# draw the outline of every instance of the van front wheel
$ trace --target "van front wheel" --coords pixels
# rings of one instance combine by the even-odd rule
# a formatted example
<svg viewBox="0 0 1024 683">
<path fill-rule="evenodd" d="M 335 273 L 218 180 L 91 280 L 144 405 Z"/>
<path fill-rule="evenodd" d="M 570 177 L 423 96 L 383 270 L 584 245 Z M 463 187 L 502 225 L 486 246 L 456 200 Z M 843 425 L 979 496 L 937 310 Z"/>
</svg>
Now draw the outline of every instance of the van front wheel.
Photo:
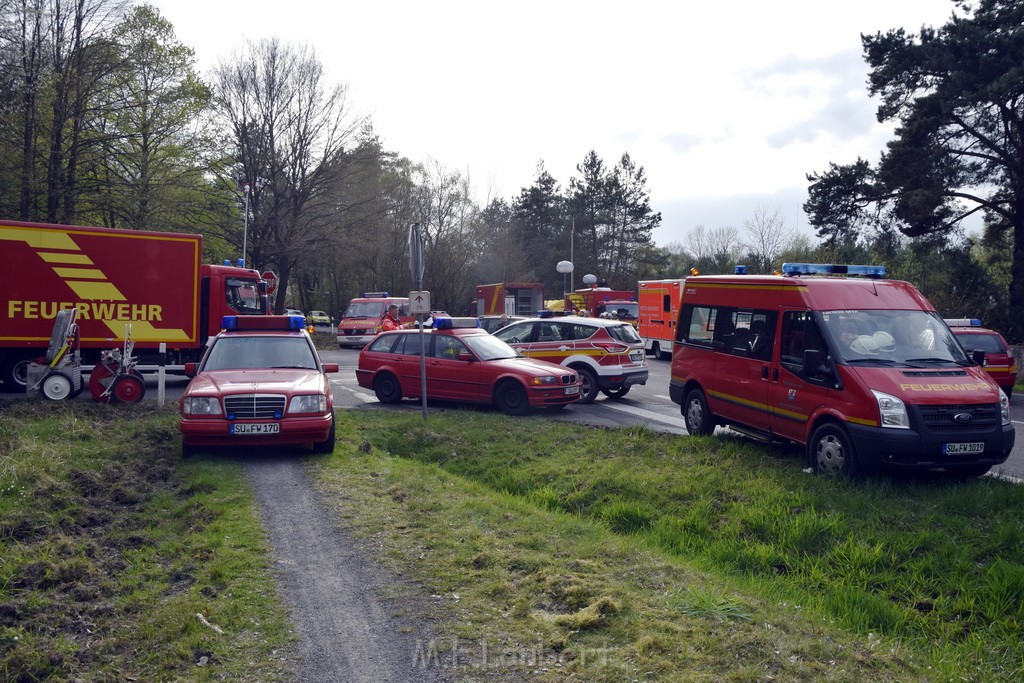
<svg viewBox="0 0 1024 683">
<path fill-rule="evenodd" d="M 851 442 L 846 432 L 841 426 L 834 424 L 823 424 L 814 431 L 808 446 L 808 453 L 811 466 L 819 473 L 829 476 L 853 476 L 859 469 L 858 461 Z"/>
<path fill-rule="evenodd" d="M 693 389 L 687 395 L 681 410 L 688 433 L 695 436 L 709 435 L 713 433 L 715 426 L 714 418 L 709 408 L 703 391 L 699 389 Z"/>
</svg>

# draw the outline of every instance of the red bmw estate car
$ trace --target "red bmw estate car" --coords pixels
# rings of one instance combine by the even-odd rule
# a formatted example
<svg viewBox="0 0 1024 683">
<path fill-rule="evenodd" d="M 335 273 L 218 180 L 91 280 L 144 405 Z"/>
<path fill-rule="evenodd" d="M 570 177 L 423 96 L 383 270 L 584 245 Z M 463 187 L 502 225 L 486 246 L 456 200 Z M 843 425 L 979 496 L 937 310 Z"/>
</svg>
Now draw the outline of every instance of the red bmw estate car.
<svg viewBox="0 0 1024 683">
<path fill-rule="evenodd" d="M 525 358 L 503 342 L 478 327 L 477 318 L 443 318 L 435 318 L 434 328 L 429 330 L 407 329 L 381 333 L 360 352 L 356 373 L 359 386 L 373 390 L 381 403 L 398 403 L 404 398 L 421 398 L 421 342 L 424 349 L 427 398 L 489 404 L 508 414 L 521 415 L 536 407 L 561 408 L 580 399 L 582 383 L 577 372 L 551 363 Z"/>
</svg>

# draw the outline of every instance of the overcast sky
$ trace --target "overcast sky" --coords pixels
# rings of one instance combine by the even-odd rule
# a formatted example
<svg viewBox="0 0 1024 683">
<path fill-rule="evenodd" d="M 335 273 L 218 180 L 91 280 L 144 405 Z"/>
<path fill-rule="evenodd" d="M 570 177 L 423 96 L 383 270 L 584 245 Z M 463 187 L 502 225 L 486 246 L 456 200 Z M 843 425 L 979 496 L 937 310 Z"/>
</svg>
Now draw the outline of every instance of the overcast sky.
<svg viewBox="0 0 1024 683">
<path fill-rule="evenodd" d="M 900 27 L 917 34 L 922 25 L 941 27 L 953 12 L 951 0 L 738 0 L 722 3 L 685 1 L 625 2 L 544 0 L 494 1 L 318 0 L 151 0 L 174 25 L 180 41 L 194 48 L 203 74 L 247 41 L 270 37 L 313 45 L 334 81 L 349 85 L 349 107 L 370 117 L 386 148 L 416 161 L 434 160 L 469 176 L 479 202 L 494 196 L 512 198 L 534 181 L 540 160 L 564 189 L 591 148 L 611 167 L 625 151 L 646 170 L 653 210 L 662 212 L 663 224 L 653 235 L 659 245 L 681 240 L 694 226 L 742 228 L 758 205 L 781 209 L 787 225 L 812 235 L 801 206 L 806 199 L 806 174 L 863 157 L 875 162 L 893 130 L 875 122 L 876 101 L 868 99 L 860 36 Z"/>
</svg>

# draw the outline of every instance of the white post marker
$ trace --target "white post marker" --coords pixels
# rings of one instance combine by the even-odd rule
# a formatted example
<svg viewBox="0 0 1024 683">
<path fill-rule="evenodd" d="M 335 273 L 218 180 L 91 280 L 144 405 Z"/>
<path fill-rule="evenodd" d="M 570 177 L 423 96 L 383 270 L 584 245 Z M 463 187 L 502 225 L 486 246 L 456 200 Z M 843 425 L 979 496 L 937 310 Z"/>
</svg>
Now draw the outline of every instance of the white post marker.
<svg viewBox="0 0 1024 683">
<path fill-rule="evenodd" d="M 165 402 L 165 375 L 166 353 L 166 343 L 160 343 L 159 348 L 158 388 L 158 406 L 162 407 Z"/>
</svg>

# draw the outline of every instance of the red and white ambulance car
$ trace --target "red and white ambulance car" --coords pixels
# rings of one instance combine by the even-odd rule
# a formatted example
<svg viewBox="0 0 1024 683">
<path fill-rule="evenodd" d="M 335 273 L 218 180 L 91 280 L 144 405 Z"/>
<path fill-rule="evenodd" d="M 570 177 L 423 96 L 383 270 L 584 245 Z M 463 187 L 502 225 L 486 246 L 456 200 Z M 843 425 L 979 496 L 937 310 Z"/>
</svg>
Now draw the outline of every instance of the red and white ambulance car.
<svg viewBox="0 0 1024 683">
<path fill-rule="evenodd" d="M 666 360 L 670 359 L 672 351 L 679 306 L 681 298 L 683 279 L 647 280 L 638 282 L 639 323 L 638 330 L 647 352 L 659 359 Z"/>
<path fill-rule="evenodd" d="M 862 467 L 947 470 L 976 476 L 1005 461 L 1013 447 L 1015 434 L 1009 418 L 1009 401 L 975 357 L 969 357 L 927 299 L 909 283 L 885 279 L 882 267 L 784 263 L 782 275 L 697 276 L 686 278 L 676 331 L 670 385 L 670 398 L 679 405 L 690 434 L 710 434 L 718 424 L 764 439 L 804 443 L 810 464 L 819 471 L 850 474 Z"/>
</svg>

